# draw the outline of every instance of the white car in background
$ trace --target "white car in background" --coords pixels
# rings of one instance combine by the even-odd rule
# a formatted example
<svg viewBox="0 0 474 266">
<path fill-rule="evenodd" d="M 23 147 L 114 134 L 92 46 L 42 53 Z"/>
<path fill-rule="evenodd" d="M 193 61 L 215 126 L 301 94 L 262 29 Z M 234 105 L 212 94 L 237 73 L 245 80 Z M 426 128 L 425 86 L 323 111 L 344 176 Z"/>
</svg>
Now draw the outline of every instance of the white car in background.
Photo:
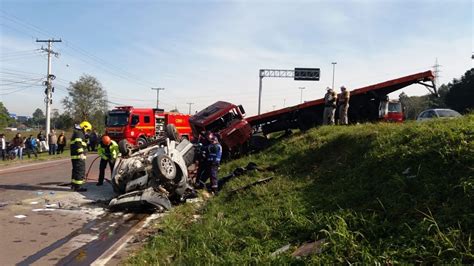
<svg viewBox="0 0 474 266">
<path fill-rule="evenodd" d="M 459 113 L 451 109 L 427 109 L 419 114 L 416 120 L 419 121 L 429 120 L 435 118 L 453 118 L 463 116 Z"/>
</svg>

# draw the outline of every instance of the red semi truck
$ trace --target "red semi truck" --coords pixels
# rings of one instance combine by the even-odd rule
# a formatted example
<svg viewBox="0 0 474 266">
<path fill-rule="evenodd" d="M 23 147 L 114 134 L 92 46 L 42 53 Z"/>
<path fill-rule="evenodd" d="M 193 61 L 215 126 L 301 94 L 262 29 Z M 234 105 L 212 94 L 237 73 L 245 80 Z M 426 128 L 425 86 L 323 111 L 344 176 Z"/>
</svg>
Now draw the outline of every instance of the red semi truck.
<svg viewBox="0 0 474 266">
<path fill-rule="evenodd" d="M 190 115 L 172 112 L 166 112 L 162 109 L 146 108 L 135 108 L 131 106 L 120 106 L 108 112 L 106 122 L 106 134 L 108 135 L 114 140 L 118 142 L 121 140 L 126 139 L 131 145 L 142 145 L 160 136 L 162 136 L 169 131 L 174 131 L 176 129 L 179 136 L 191 140 L 193 136 L 189 122 Z M 175 129 L 171 125 L 174 125 Z"/>
<path fill-rule="evenodd" d="M 244 118 L 243 106 L 220 101 L 213 104 L 190 118 L 190 122 L 195 137 L 202 131 L 211 131 L 216 133 L 220 136 L 224 149 L 231 153 L 238 153 L 247 148 L 252 138 L 252 132 L 262 132 L 264 136 L 272 132 L 285 131 L 297 128 L 304 130 L 322 124 L 324 105 L 324 99 L 318 99 L 293 106 L 251 117 Z M 378 121 L 382 120 L 399 122 L 403 120 L 403 113 L 400 103 L 389 101 L 387 95 L 412 84 L 421 84 L 428 88 L 432 94 L 437 94 L 434 82 L 434 75 L 430 70 L 360 88 L 351 91 L 349 114 L 348 113 L 350 123 Z"/>
</svg>

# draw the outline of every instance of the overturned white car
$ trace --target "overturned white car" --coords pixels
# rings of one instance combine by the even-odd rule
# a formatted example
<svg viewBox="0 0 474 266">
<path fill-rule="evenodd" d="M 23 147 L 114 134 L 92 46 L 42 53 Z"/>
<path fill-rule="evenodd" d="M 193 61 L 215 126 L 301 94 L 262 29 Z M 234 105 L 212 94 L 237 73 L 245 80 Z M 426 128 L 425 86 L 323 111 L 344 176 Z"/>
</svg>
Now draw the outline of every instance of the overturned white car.
<svg viewBox="0 0 474 266">
<path fill-rule="evenodd" d="M 120 209 L 132 209 L 146 207 L 150 207 L 154 208 L 158 211 L 163 211 L 171 208 L 171 202 L 182 202 L 195 195 L 195 191 L 188 183 L 188 166 L 192 164 L 194 160 L 194 147 L 192 143 L 185 139 L 177 141 L 175 137 L 167 138 L 164 137 L 138 147 L 132 147 L 124 140 L 119 143 L 122 156 L 116 161 L 111 181 L 114 191 L 120 195 L 110 201 L 109 208 L 113 210 Z"/>
</svg>

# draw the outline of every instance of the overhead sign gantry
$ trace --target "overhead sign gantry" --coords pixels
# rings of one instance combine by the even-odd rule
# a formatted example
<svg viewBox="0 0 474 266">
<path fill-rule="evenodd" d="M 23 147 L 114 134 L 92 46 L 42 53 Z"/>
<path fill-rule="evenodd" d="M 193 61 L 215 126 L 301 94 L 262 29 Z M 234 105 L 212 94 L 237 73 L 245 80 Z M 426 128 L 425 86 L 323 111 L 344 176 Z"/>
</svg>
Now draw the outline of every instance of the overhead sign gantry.
<svg viewBox="0 0 474 266">
<path fill-rule="evenodd" d="M 268 69 L 263 69 L 259 70 L 259 89 L 258 112 L 259 116 L 261 112 L 261 102 L 262 86 L 262 82 L 264 77 L 288 78 L 292 78 L 295 80 L 315 81 L 319 81 L 320 77 L 320 68 L 295 68 L 294 70 L 290 70 Z"/>
</svg>

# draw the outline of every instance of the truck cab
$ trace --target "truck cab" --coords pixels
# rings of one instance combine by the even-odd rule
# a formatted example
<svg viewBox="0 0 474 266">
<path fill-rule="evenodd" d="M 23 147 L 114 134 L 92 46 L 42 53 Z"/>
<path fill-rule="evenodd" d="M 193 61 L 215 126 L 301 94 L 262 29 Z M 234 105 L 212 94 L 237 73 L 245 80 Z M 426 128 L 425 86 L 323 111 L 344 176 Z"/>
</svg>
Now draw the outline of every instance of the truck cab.
<svg viewBox="0 0 474 266">
<path fill-rule="evenodd" d="M 404 114 L 402 105 L 400 101 L 398 100 L 389 100 L 388 98 L 380 101 L 379 108 L 379 117 L 382 121 L 389 122 L 396 122 L 400 123 L 404 121 Z"/>
<path fill-rule="evenodd" d="M 219 140 L 225 152 L 232 154 L 240 151 L 241 147 L 245 147 L 252 135 L 252 128 L 248 122 L 244 119 L 245 111 L 241 105 L 238 106 L 224 101 L 218 101 L 196 114 L 190 117 L 189 121 L 191 125 L 194 138 L 198 139 L 200 134 L 207 131 L 215 133 L 219 138 Z"/>
</svg>

